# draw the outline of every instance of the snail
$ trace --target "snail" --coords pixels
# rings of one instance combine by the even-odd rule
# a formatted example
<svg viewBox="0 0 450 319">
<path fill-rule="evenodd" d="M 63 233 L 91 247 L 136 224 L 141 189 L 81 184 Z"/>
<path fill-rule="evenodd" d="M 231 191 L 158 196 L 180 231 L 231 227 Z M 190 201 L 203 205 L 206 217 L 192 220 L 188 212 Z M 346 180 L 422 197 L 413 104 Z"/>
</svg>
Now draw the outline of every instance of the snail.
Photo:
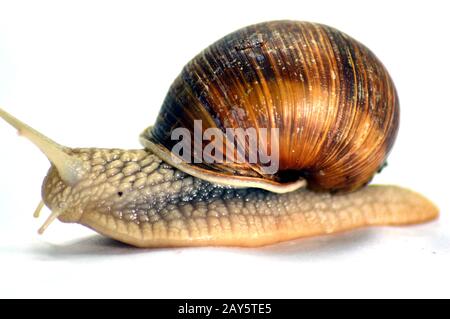
<svg viewBox="0 0 450 319">
<path fill-rule="evenodd" d="M 396 137 L 399 124 L 399 101 L 393 81 L 384 66 L 370 50 L 356 40 L 332 27 L 315 23 L 291 21 L 271 21 L 245 27 L 218 40 L 195 57 L 186 65 L 170 87 L 154 125 L 144 130 L 139 138 L 145 149 L 133 150 L 85 148 L 69 148 L 58 144 L 0 108 L 0 116 L 40 148 L 52 164 L 42 186 L 42 199 L 35 213 L 36 218 L 45 204 L 52 212 L 38 232 L 43 232 L 53 220 L 79 223 L 101 234 L 138 247 L 225 245 L 232 246 L 260 246 L 307 236 L 327 234 L 373 225 L 399 225 L 425 222 L 438 217 L 438 208 L 421 194 L 396 186 L 367 185 L 384 164 Z M 212 128 L 215 138 L 197 141 L 173 139 L 186 133 L 204 136 Z M 253 130 L 255 139 L 252 143 L 249 136 L 227 134 L 229 129 Z M 276 155 L 278 169 L 269 171 L 267 157 L 270 153 Z M 264 151 L 249 162 L 249 154 L 257 145 Z M 214 152 L 204 152 L 212 144 Z M 188 147 L 175 155 L 180 146 Z M 226 161 L 211 161 L 211 156 Z"/>
</svg>

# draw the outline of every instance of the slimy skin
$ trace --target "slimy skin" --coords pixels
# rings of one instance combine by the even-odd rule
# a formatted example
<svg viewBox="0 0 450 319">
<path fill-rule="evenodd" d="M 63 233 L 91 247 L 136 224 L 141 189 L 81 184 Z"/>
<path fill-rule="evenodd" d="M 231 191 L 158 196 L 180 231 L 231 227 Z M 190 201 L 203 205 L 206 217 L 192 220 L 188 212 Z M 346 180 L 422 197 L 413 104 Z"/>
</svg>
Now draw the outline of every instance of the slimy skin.
<svg viewBox="0 0 450 319">
<path fill-rule="evenodd" d="M 318 193 L 303 189 L 283 194 L 278 194 L 255 188 L 233 188 L 207 182 L 184 173 L 170 166 L 148 151 L 142 150 L 94 149 L 72 149 L 69 154 L 89 164 L 90 169 L 86 176 L 74 186 L 68 186 L 61 178 L 56 168 L 52 167 L 44 182 L 42 192 L 45 204 L 52 210 L 61 212 L 58 217 L 59 221 L 80 223 L 104 235 L 134 246 L 143 247 L 200 246 L 214 245 L 233 246 L 259 246 L 302 237 L 335 233 L 365 226 L 382 225 L 398 225 L 425 222 L 438 216 L 438 209 L 423 196 L 397 186 L 370 186 L 351 193 L 343 194 Z"/>
<path fill-rule="evenodd" d="M 63 222 L 80 223 L 104 235 L 134 246 L 141 247 L 204 246 L 212 245 L 235 246 L 259 246 L 302 237 L 335 233 L 365 226 L 382 225 L 399 225 L 425 222 L 438 216 L 438 208 L 420 194 L 395 186 L 367 186 L 350 193 L 334 194 L 310 191 L 305 188 L 285 193 L 276 193 L 256 188 L 239 188 L 212 183 L 187 174 L 166 163 L 149 150 L 98 149 L 94 148 L 72 149 L 58 144 L 0 108 L 0 116 L 36 145 L 45 154 L 52 164 L 42 186 L 42 200 L 33 216 L 38 217 L 44 203 L 52 212 L 38 232 L 42 234 L 52 221 L 57 218 Z"/>
</svg>

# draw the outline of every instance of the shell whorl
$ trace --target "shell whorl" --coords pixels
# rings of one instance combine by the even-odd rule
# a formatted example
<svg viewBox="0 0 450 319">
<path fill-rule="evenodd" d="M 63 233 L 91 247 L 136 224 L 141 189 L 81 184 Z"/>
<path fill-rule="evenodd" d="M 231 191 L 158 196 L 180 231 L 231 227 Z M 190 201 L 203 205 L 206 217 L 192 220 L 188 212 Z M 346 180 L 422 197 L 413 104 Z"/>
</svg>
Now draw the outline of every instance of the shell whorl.
<svg viewBox="0 0 450 319">
<path fill-rule="evenodd" d="M 183 127 L 192 132 L 194 120 L 202 120 L 204 130 L 209 127 L 218 128 L 224 132 L 226 128 L 279 128 L 279 173 L 272 175 L 264 175 L 261 164 L 212 163 L 191 164 L 200 168 L 225 174 L 270 179 L 281 183 L 300 177 L 307 178 L 309 188 L 324 190 L 353 190 L 366 184 L 383 165 L 396 137 L 399 121 L 399 102 L 394 85 L 386 69 L 373 53 L 362 44 L 336 29 L 320 24 L 290 21 L 275 21 L 253 25 L 229 34 L 207 48 L 188 63 L 173 83 L 166 97 L 154 126 L 144 132 L 143 137 L 169 151 L 177 143 L 170 138 L 174 128 Z"/>
</svg>

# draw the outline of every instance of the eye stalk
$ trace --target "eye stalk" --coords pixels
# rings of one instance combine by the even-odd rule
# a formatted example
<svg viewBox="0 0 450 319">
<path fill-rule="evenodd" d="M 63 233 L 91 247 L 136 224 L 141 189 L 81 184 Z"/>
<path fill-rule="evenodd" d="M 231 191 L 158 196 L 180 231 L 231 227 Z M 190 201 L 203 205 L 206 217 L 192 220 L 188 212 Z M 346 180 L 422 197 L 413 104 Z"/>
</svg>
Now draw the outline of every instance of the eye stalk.
<svg viewBox="0 0 450 319">
<path fill-rule="evenodd" d="M 0 117 L 4 119 L 5 121 L 18 130 L 19 135 L 26 137 L 42 151 L 57 170 L 62 181 L 68 186 L 74 186 L 84 178 L 89 171 L 90 167 L 89 163 L 69 154 L 70 149 L 59 144 L 44 135 L 16 118 L 4 110 L 0 108 Z M 51 214 L 37 232 L 41 235 L 49 225 L 59 216 L 64 212 L 61 210 L 53 210 Z M 34 214 L 35 217 L 38 217 L 44 205 L 44 204 L 41 200 Z"/>
<path fill-rule="evenodd" d="M 89 170 L 89 163 L 85 162 L 80 159 L 70 155 L 68 152 L 69 148 L 63 146 L 55 142 L 13 116 L 0 108 L 0 117 L 4 119 L 8 123 L 18 130 L 18 133 L 28 139 L 40 149 L 49 160 L 57 169 L 63 181 L 68 185 L 72 186 L 78 183 Z"/>
</svg>

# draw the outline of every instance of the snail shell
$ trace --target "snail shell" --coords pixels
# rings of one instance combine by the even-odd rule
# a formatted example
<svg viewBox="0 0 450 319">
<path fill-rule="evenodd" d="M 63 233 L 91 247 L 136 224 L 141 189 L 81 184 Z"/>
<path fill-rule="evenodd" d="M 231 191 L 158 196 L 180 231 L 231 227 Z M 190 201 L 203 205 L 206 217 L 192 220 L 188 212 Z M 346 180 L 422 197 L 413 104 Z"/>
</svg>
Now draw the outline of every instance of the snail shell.
<svg viewBox="0 0 450 319">
<path fill-rule="evenodd" d="M 310 188 L 317 190 L 354 190 L 368 183 L 384 163 L 396 137 L 399 123 L 399 105 L 395 87 L 386 69 L 373 53 L 362 44 L 334 28 L 315 23 L 286 21 L 277 21 L 258 24 L 243 28 L 220 39 L 190 61 L 175 80 L 166 96 L 155 125 L 145 130 L 141 137 L 141 142 L 171 164 L 192 174 L 198 171 L 198 177 L 211 177 L 216 183 L 221 176 L 225 182 L 234 179 L 251 180 L 285 185 L 299 178 L 305 178 Z M 275 174 L 265 174 L 263 163 L 197 163 L 177 165 L 171 161 L 168 155 L 176 142 L 171 137 L 173 130 L 182 127 L 194 134 L 194 120 L 202 120 L 202 129 L 217 128 L 225 133 L 226 128 L 279 128 L 279 171 Z M 237 145 L 248 153 L 249 144 L 242 140 L 236 140 Z"/>
</svg>

